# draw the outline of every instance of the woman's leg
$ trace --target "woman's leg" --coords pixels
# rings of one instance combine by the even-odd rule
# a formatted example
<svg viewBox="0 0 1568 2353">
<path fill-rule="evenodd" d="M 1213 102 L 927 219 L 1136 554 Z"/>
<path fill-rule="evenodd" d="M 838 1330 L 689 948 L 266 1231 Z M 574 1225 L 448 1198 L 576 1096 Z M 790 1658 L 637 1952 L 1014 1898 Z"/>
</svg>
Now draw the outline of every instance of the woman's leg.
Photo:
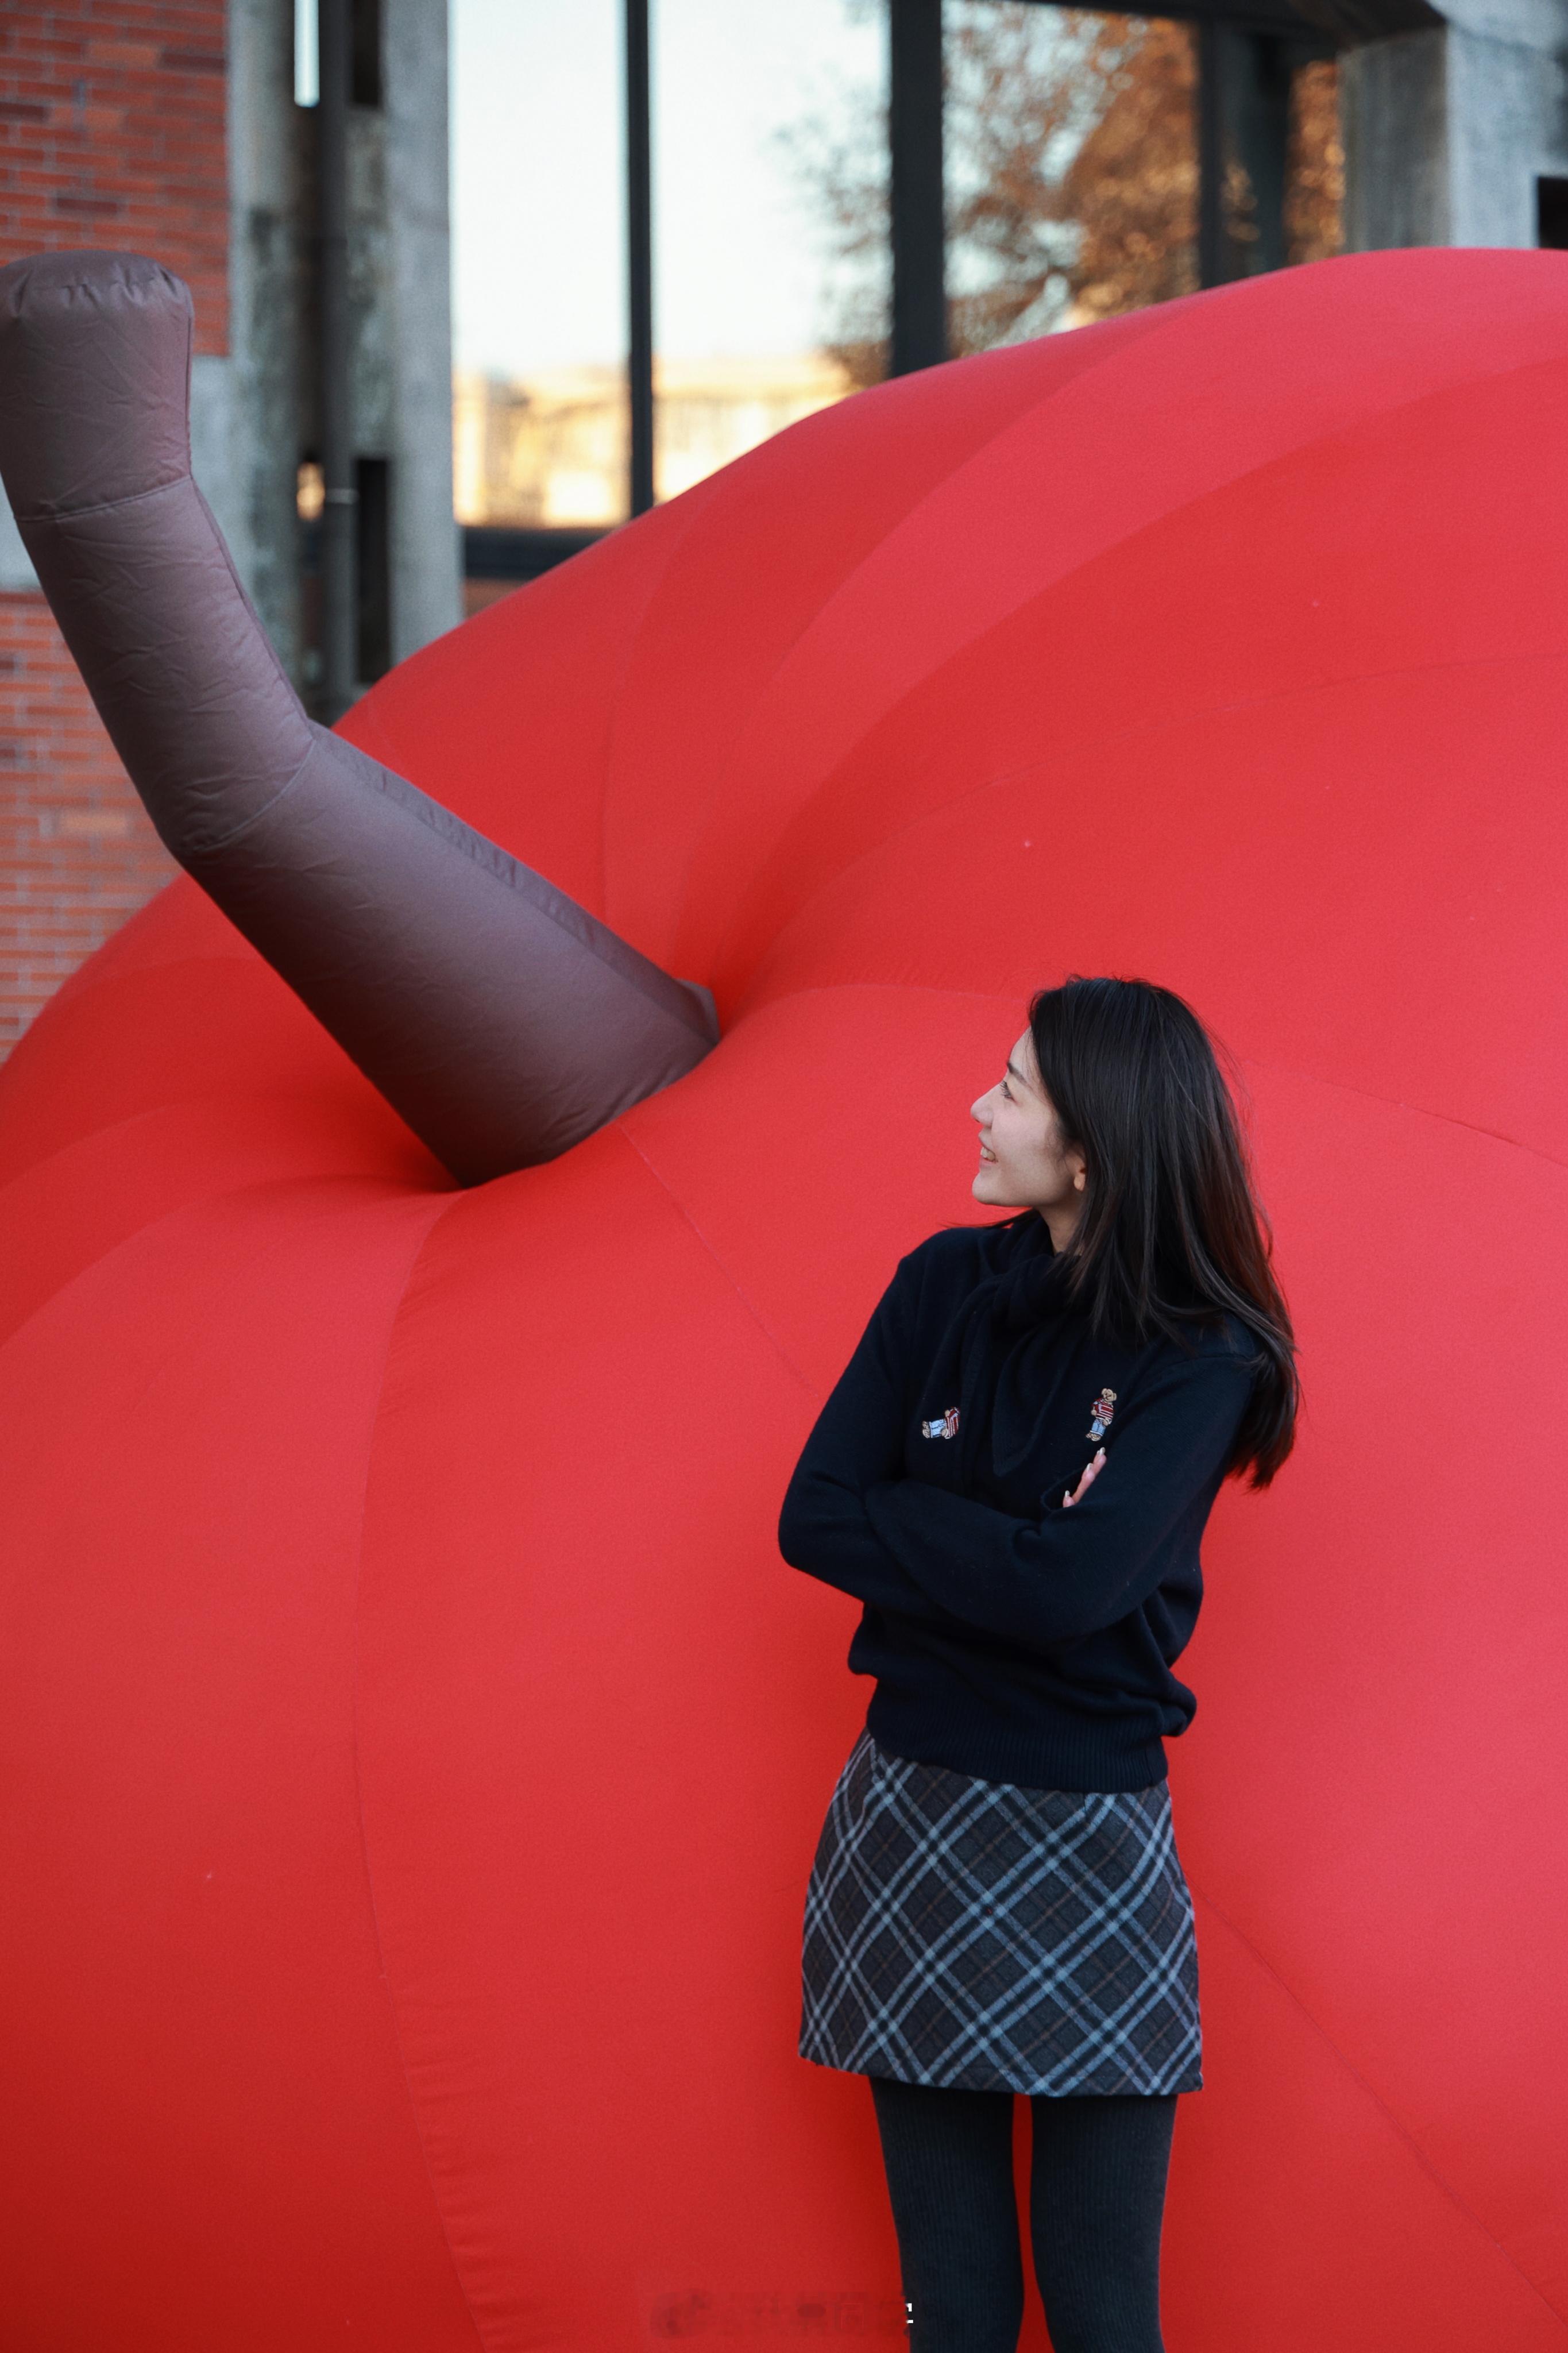
<svg viewBox="0 0 1568 2353">
<path fill-rule="evenodd" d="M 911 2353 L 1015 2353 L 1024 2314 L 1024 2281 L 1012 2153 L 1014 2094 L 928 2086 L 873 2077 L 871 2083 L 899 2245 L 904 2296 L 912 2308 Z"/>
<path fill-rule="evenodd" d="M 1163 2353 L 1159 2314 L 1159 2260 L 1164 2199 L 1177 2095 L 1034 2095 L 1030 2219 L 1036 2269 L 1055 2353 Z"/>
</svg>

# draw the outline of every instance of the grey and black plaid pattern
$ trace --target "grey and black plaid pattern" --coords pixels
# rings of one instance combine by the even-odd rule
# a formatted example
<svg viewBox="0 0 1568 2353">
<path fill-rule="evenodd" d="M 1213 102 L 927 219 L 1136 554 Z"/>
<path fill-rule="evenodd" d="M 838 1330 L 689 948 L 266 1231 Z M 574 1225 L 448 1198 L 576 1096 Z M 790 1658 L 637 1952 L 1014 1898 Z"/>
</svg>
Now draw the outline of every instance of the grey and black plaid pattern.
<svg viewBox="0 0 1568 2353">
<path fill-rule="evenodd" d="M 1202 2087 L 1197 1957 L 1191 1898 L 1174 1844 L 1168 1786 L 1089 1796 L 1001 1785 L 888 1755 L 863 1731 L 840 1774 L 819 1841 L 806 1897 L 800 2054 L 823 2065 L 915 2083 L 1037 2094 L 1169 2094 Z"/>
</svg>

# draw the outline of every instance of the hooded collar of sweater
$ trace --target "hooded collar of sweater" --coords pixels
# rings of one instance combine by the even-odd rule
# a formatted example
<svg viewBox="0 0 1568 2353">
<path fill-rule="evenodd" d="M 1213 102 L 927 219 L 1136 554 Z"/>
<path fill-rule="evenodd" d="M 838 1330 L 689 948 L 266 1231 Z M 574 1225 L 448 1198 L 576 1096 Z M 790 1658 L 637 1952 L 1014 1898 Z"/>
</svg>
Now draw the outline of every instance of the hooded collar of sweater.
<svg viewBox="0 0 1568 2353">
<path fill-rule="evenodd" d="M 991 1269 L 975 1284 L 953 1316 L 946 1339 L 956 1356 L 964 1456 L 969 1461 L 987 1431 L 994 1472 L 1003 1477 L 1030 1456 L 1075 1346 L 1059 1345 L 1087 1333 L 1088 1318 L 1066 1300 L 1066 1261 L 1055 1249 L 1046 1219 L 1036 1212 L 1016 1229 L 997 1232 L 985 1252 Z"/>
</svg>

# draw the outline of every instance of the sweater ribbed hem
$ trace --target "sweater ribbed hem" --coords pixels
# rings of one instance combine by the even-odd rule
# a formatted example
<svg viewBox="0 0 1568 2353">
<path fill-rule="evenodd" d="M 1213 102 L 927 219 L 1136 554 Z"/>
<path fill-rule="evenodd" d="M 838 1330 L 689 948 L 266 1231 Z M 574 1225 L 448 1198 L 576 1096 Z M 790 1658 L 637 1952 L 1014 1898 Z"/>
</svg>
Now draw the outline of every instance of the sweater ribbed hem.
<svg viewBox="0 0 1568 2353">
<path fill-rule="evenodd" d="M 899 1694 L 879 1684 L 867 1713 L 866 1729 L 889 1755 L 940 1767 L 980 1779 L 1035 1789 L 1076 1793 L 1131 1791 L 1152 1786 L 1168 1778 L 1163 1739 L 1131 1742 L 1116 1736 L 1117 1726 L 1076 1719 L 1032 1720 L 1027 1727 L 1016 1730 L 989 1722 L 953 1723 L 946 1712 L 940 1731 L 931 1725 L 928 1710 L 905 1704 Z"/>
</svg>

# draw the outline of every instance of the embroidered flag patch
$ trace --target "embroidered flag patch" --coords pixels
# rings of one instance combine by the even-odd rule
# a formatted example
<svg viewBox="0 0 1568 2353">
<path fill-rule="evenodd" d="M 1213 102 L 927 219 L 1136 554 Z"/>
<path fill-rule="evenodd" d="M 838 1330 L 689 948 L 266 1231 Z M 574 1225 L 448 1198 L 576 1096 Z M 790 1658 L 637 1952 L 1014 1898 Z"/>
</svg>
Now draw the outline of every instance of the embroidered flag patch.
<svg viewBox="0 0 1568 2353">
<path fill-rule="evenodd" d="M 1100 1393 L 1091 1409 L 1091 1425 L 1087 1434 L 1091 1439 L 1098 1440 L 1103 1435 L 1114 1414 L 1117 1392 L 1106 1387 Z"/>
<path fill-rule="evenodd" d="M 961 1409 L 955 1407 L 948 1409 L 939 1419 L 925 1420 L 921 1424 L 922 1434 L 927 1438 L 952 1439 L 957 1433 Z"/>
</svg>

